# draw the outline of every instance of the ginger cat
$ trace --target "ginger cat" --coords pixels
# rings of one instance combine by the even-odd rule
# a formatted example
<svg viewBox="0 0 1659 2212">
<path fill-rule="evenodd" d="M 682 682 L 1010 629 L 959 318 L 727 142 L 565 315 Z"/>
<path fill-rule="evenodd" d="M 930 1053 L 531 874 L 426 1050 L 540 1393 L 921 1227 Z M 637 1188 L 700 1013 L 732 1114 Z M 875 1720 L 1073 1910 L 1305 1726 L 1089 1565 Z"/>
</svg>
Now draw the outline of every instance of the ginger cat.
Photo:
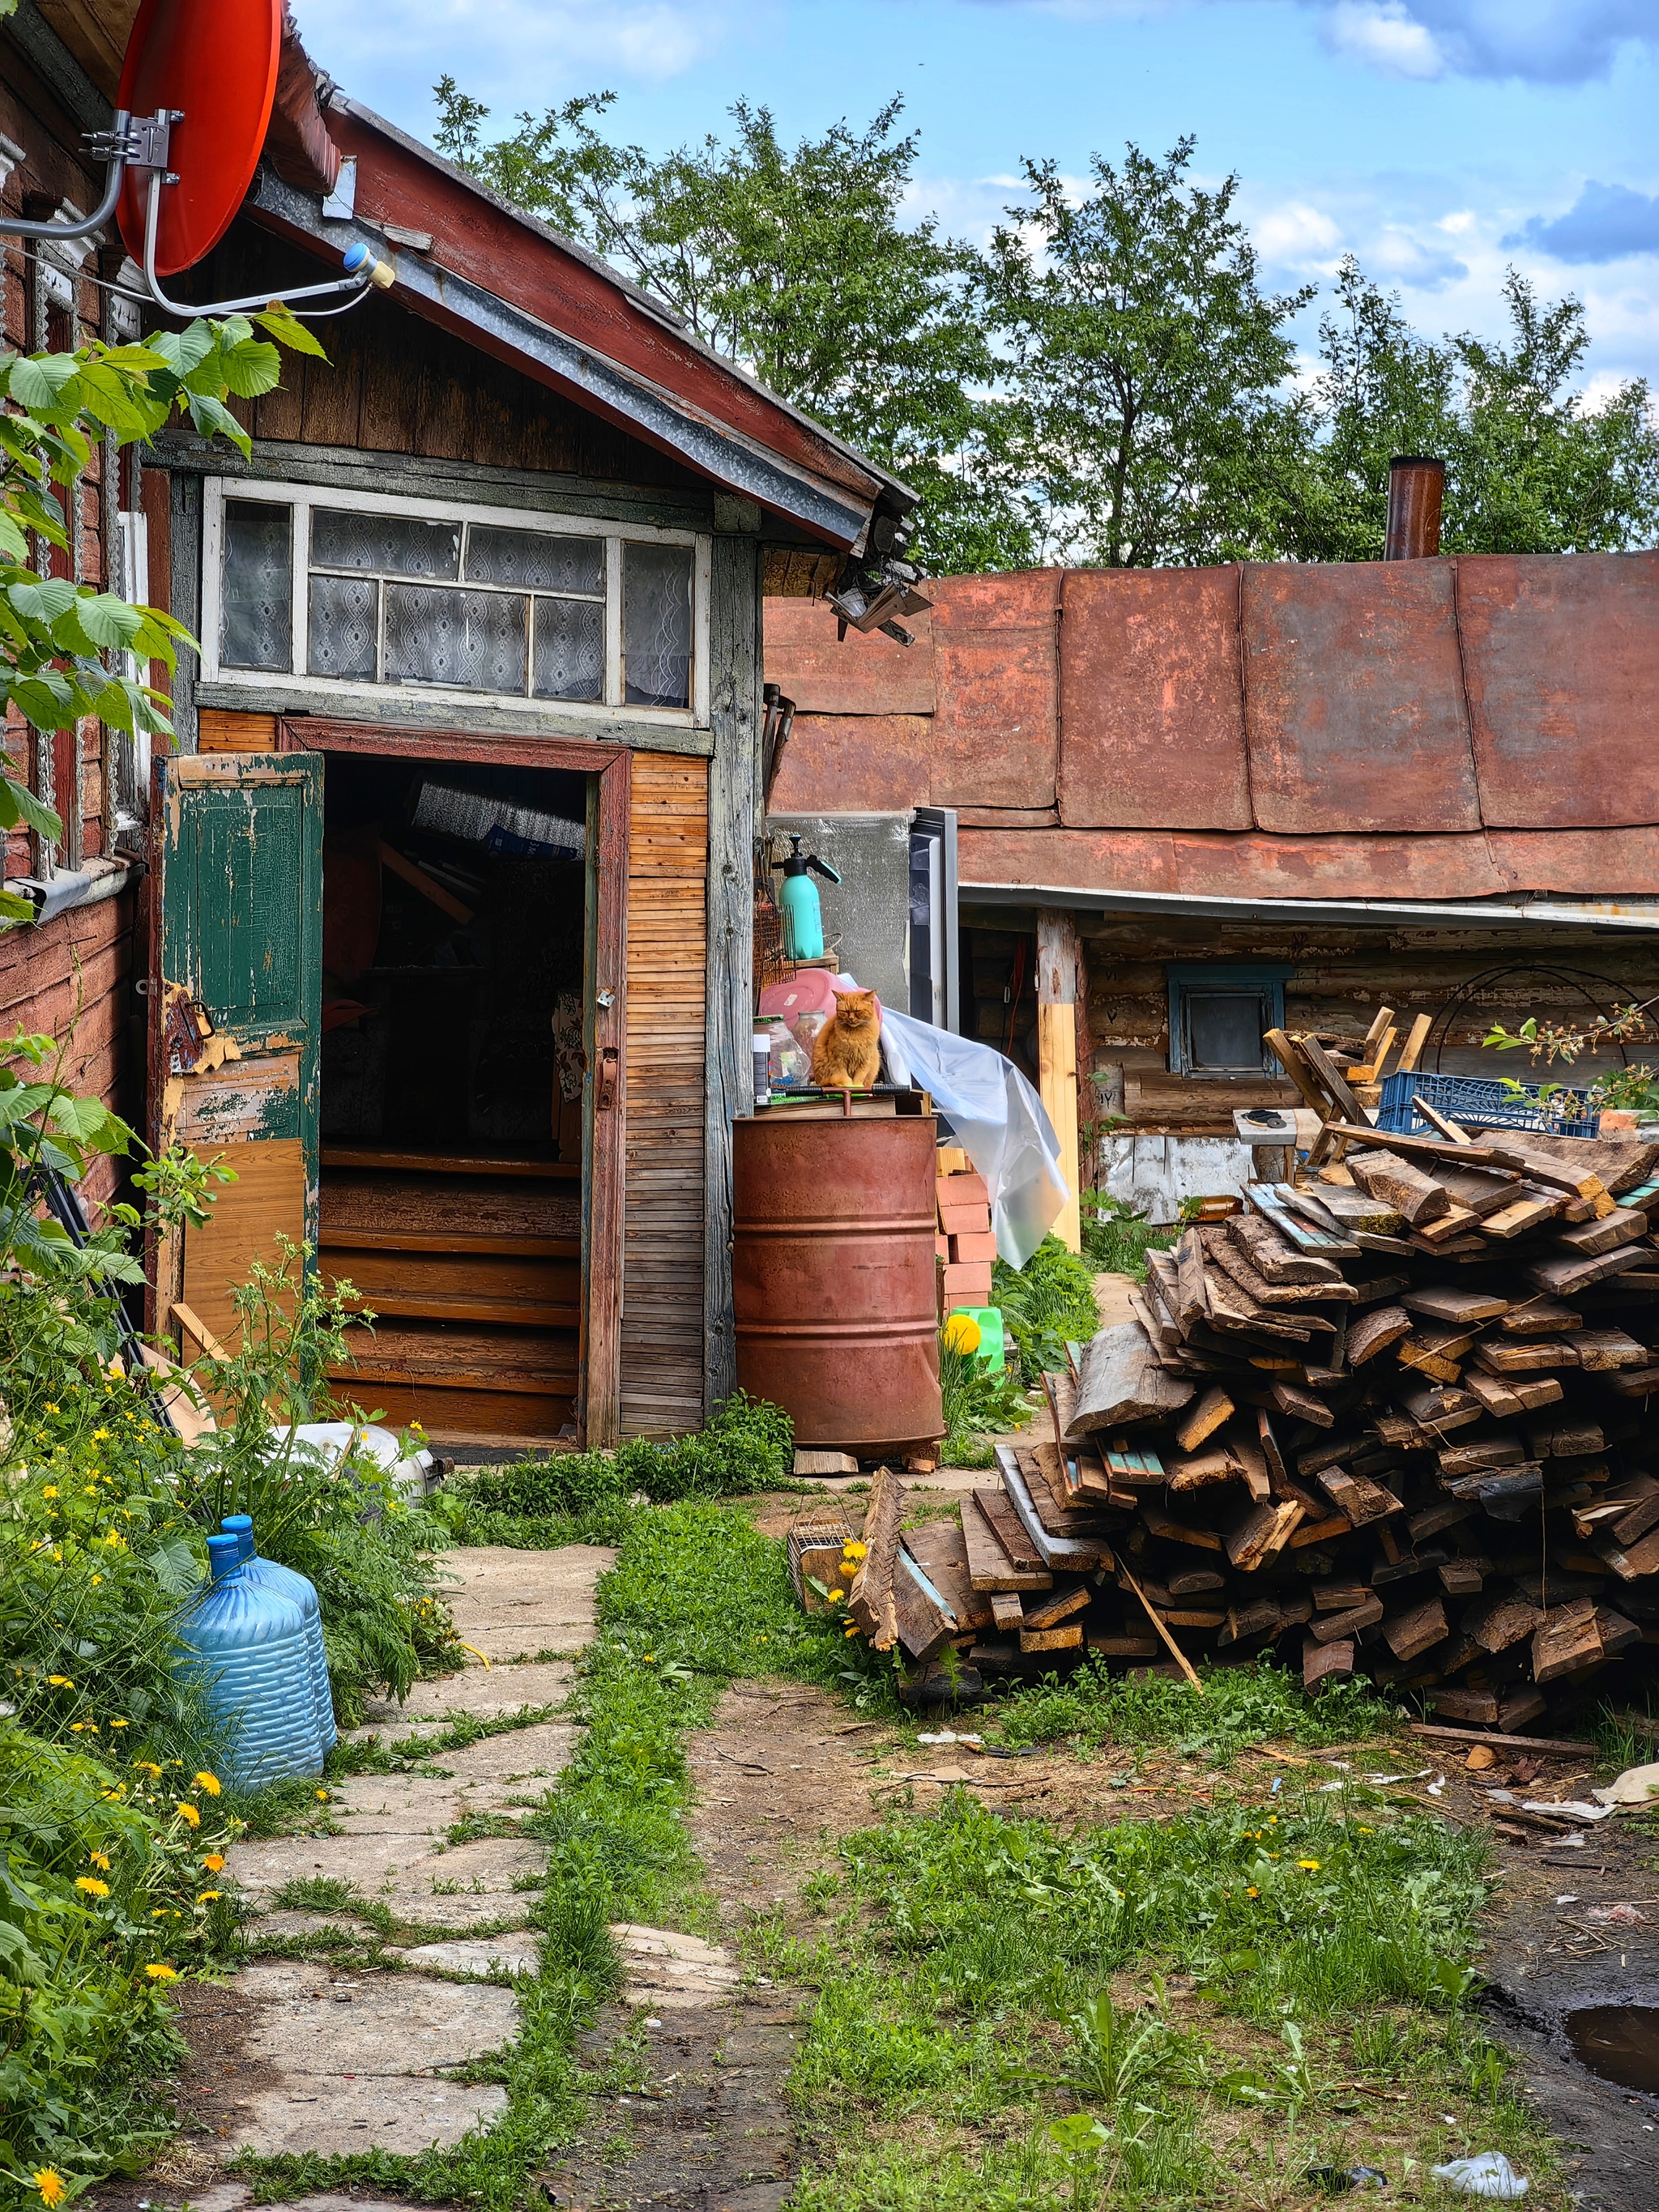
<svg viewBox="0 0 1659 2212">
<path fill-rule="evenodd" d="M 875 993 L 869 990 L 840 994 L 833 1018 L 818 1031 L 813 1042 L 811 1065 L 812 1083 L 821 1089 L 859 1090 L 870 1088 L 878 1079 L 880 1062 L 879 1042 L 879 1008 Z"/>
</svg>

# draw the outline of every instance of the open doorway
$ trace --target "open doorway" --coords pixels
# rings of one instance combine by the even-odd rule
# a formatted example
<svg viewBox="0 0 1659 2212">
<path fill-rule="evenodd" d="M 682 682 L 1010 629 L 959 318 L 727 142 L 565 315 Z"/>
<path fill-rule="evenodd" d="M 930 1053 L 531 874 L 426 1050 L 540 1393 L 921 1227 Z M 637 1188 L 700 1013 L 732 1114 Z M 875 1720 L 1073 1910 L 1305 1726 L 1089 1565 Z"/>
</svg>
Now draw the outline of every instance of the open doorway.
<svg viewBox="0 0 1659 2212">
<path fill-rule="evenodd" d="M 350 1281 L 376 1324 L 352 1331 L 354 1364 L 339 1370 L 341 1387 L 395 1425 L 417 1419 L 435 1440 L 477 1444 L 549 1443 L 572 1433 L 583 1360 L 584 1021 L 592 972 L 588 775 L 565 770 L 350 751 L 329 755 L 325 781 L 319 1263 L 325 1279 Z"/>
</svg>

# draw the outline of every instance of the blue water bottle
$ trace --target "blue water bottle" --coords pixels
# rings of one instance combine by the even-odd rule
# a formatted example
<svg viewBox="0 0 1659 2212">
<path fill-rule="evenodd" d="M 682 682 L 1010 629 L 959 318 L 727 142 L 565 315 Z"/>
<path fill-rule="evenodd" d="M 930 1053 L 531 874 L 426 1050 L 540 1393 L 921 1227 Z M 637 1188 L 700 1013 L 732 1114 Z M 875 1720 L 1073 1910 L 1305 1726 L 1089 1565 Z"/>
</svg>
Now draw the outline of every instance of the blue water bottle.
<svg viewBox="0 0 1659 2212">
<path fill-rule="evenodd" d="M 257 1553 L 252 1517 L 245 1513 L 223 1516 L 221 1528 L 238 1540 L 240 1565 L 249 1581 L 266 1584 L 298 1604 L 307 1623 L 310 1688 L 317 1725 L 320 1753 L 326 1754 L 337 1741 L 317 1591 L 308 1579 L 283 1565 L 264 1559 Z"/>
<path fill-rule="evenodd" d="M 222 1761 L 227 1778 L 237 1785 L 256 1787 L 283 1779 L 316 1776 L 321 1770 L 322 1758 L 310 1685 L 306 1620 L 296 1602 L 270 1586 L 250 1581 L 238 1560 L 239 1538 L 221 1533 L 209 1537 L 210 1582 L 179 1617 L 175 1671 L 199 1680 L 211 1716 L 225 1726 L 228 1747 Z"/>
</svg>

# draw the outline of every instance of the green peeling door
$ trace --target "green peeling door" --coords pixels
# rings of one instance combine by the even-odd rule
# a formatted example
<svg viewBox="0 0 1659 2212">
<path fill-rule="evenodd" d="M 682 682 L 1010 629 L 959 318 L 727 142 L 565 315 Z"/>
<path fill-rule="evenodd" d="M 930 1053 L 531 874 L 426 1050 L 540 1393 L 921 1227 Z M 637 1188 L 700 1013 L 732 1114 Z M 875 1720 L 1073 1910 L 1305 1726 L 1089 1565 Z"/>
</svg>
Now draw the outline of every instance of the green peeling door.
<svg viewBox="0 0 1659 2212">
<path fill-rule="evenodd" d="M 231 1295 L 256 1257 L 278 1266 L 281 1237 L 316 1246 L 321 970 L 323 757 L 298 753 L 172 757 L 156 763 L 157 938 L 150 989 L 153 1143 L 178 1143 L 235 1171 L 236 1182 L 217 1186 L 210 1219 L 157 1253 L 158 1330 L 183 1334 L 189 1353 L 206 1337 L 236 1349 L 237 1319 Z"/>
</svg>

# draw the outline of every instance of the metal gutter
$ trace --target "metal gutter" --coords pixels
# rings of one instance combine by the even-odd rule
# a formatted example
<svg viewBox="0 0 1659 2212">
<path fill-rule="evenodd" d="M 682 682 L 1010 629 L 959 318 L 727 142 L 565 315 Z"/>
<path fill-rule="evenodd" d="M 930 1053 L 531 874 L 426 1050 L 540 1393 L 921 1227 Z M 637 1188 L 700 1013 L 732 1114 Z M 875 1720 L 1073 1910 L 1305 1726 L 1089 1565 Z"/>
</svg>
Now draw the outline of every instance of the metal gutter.
<svg viewBox="0 0 1659 2212">
<path fill-rule="evenodd" d="M 1367 900 L 1251 899 L 1170 893 L 1088 890 L 1072 886 L 988 884 L 960 880 L 959 900 L 965 904 L 1025 908 L 1044 907 L 1095 913 L 1194 917 L 1251 922 L 1316 922 L 1347 920 L 1383 927 L 1407 923 L 1505 924 L 1589 927 L 1623 933 L 1659 932 L 1659 900 L 1571 900 L 1548 896 L 1443 902 Z"/>
<path fill-rule="evenodd" d="M 101 902 L 119 894 L 134 878 L 135 870 L 131 863 L 100 858 L 89 862 L 81 870 L 56 870 L 50 880 L 28 878 L 6 878 L 4 889 L 34 901 L 36 909 L 29 926 L 40 926 L 65 912 Z"/>
</svg>

